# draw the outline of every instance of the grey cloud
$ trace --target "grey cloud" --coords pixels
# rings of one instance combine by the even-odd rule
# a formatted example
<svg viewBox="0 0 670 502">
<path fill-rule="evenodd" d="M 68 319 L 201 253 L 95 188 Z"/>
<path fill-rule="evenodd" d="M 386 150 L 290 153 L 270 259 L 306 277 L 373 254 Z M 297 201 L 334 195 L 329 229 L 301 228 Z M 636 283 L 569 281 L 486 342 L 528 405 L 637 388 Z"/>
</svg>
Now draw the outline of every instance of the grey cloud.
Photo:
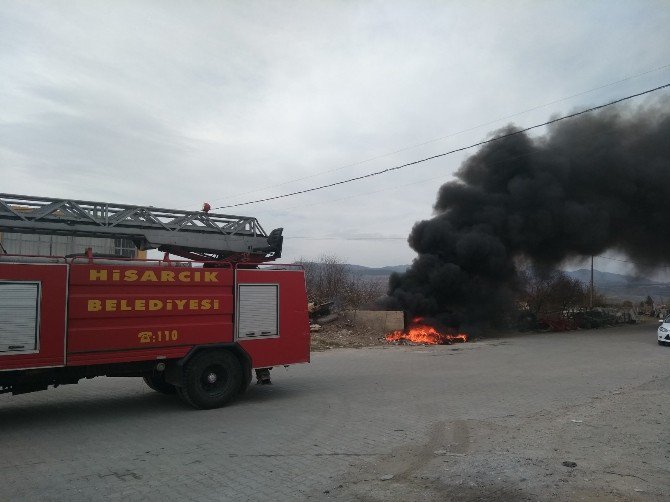
<svg viewBox="0 0 670 502">
<path fill-rule="evenodd" d="M 150 1 L 110 3 L 88 0 L 63 3 L 40 1 L 0 4 L 0 160 L 3 164 L 2 190 L 170 206 L 196 207 L 206 199 L 243 200 L 250 190 L 352 163 L 470 127 L 670 62 L 666 33 L 670 12 L 666 2 L 632 4 L 543 2 L 290 2 L 199 2 L 193 5 Z M 257 216 L 266 227 L 284 226 L 288 235 L 338 235 L 343 231 L 408 234 L 414 221 L 427 217 L 440 180 L 331 203 L 349 195 L 453 173 L 461 160 L 456 157 L 372 181 L 275 203 L 244 207 L 240 211 Z M 477 140 L 496 124 L 408 151 L 253 195 L 272 195 L 394 165 Z M 382 265 L 409 261 L 414 253 L 402 242 L 328 242 L 329 249 L 353 262 Z M 667 70 L 525 114 L 516 123 L 537 123 L 556 113 L 651 86 L 670 76 Z M 324 244 L 314 241 L 298 243 L 287 257 L 319 254 Z"/>
</svg>

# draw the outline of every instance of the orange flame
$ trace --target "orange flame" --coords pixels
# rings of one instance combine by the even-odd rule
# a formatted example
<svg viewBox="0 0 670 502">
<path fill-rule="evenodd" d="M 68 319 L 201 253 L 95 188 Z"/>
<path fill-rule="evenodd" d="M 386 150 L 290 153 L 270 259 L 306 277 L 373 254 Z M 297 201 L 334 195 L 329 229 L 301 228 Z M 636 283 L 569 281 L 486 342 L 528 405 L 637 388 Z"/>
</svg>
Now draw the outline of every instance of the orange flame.
<svg viewBox="0 0 670 502">
<path fill-rule="evenodd" d="M 449 334 L 441 333 L 431 326 L 422 323 L 423 318 L 419 317 L 413 319 L 408 331 L 394 331 L 386 335 L 385 339 L 389 342 L 394 342 L 402 340 L 406 340 L 413 343 L 424 344 L 443 344 L 462 343 L 468 341 L 468 335 L 464 333 L 454 334 Z"/>
</svg>

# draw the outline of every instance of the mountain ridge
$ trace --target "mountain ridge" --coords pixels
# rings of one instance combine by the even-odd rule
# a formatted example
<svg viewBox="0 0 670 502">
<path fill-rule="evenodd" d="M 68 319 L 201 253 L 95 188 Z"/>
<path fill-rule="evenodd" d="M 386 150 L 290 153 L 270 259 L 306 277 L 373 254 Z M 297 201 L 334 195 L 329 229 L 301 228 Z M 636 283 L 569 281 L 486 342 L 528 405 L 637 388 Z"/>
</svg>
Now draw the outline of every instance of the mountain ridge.
<svg viewBox="0 0 670 502">
<path fill-rule="evenodd" d="M 645 277 L 619 274 L 594 270 L 594 284 L 597 292 L 603 294 L 611 300 L 616 301 L 630 300 L 635 301 L 644 301 L 649 295 L 656 301 L 665 303 L 666 299 L 670 300 L 670 283 L 654 281 Z M 394 272 L 399 273 L 405 272 L 411 265 L 401 265 L 377 267 L 371 267 L 353 264 L 343 264 L 348 273 L 360 276 L 373 278 L 380 280 L 387 278 Z M 580 269 L 566 272 L 568 276 L 578 280 L 587 286 L 590 284 L 591 269 Z"/>
</svg>

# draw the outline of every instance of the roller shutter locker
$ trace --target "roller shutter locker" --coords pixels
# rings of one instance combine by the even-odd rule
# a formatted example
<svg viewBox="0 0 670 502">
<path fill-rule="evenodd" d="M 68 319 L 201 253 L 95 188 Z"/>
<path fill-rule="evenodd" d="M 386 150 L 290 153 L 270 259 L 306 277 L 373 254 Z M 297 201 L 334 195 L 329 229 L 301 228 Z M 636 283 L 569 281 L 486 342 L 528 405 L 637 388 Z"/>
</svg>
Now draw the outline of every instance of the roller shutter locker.
<svg viewBox="0 0 670 502">
<path fill-rule="evenodd" d="M 238 327 L 237 331 L 239 339 L 251 338 L 278 337 L 278 285 L 245 284 L 238 286 Z"/>
<path fill-rule="evenodd" d="M 40 284 L 35 282 L 10 282 L 0 281 L 0 352 L 34 352 L 38 350 L 39 310 Z"/>
</svg>

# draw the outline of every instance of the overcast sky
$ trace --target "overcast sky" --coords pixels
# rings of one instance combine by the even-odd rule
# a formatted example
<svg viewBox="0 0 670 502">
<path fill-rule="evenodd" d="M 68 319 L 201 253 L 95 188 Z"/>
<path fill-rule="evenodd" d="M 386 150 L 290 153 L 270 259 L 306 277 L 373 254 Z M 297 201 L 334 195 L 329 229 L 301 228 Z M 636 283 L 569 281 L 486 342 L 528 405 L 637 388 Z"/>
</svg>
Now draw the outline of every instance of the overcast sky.
<svg viewBox="0 0 670 502">
<path fill-rule="evenodd" d="M 387 168 L 479 141 L 508 122 L 523 126 L 670 82 L 670 1 L 382 1 L 182 2 L 164 1 L 0 1 L 0 192 L 74 198 L 197 210 L 206 200 L 216 207 L 283 194 Z M 365 180 L 300 196 L 216 211 L 257 217 L 266 230 L 284 226 L 286 260 L 333 254 L 350 263 L 375 266 L 409 263 L 414 255 L 405 240 L 415 221 L 430 217 L 438 186 L 449 180 L 468 153 L 461 153 Z"/>
</svg>

